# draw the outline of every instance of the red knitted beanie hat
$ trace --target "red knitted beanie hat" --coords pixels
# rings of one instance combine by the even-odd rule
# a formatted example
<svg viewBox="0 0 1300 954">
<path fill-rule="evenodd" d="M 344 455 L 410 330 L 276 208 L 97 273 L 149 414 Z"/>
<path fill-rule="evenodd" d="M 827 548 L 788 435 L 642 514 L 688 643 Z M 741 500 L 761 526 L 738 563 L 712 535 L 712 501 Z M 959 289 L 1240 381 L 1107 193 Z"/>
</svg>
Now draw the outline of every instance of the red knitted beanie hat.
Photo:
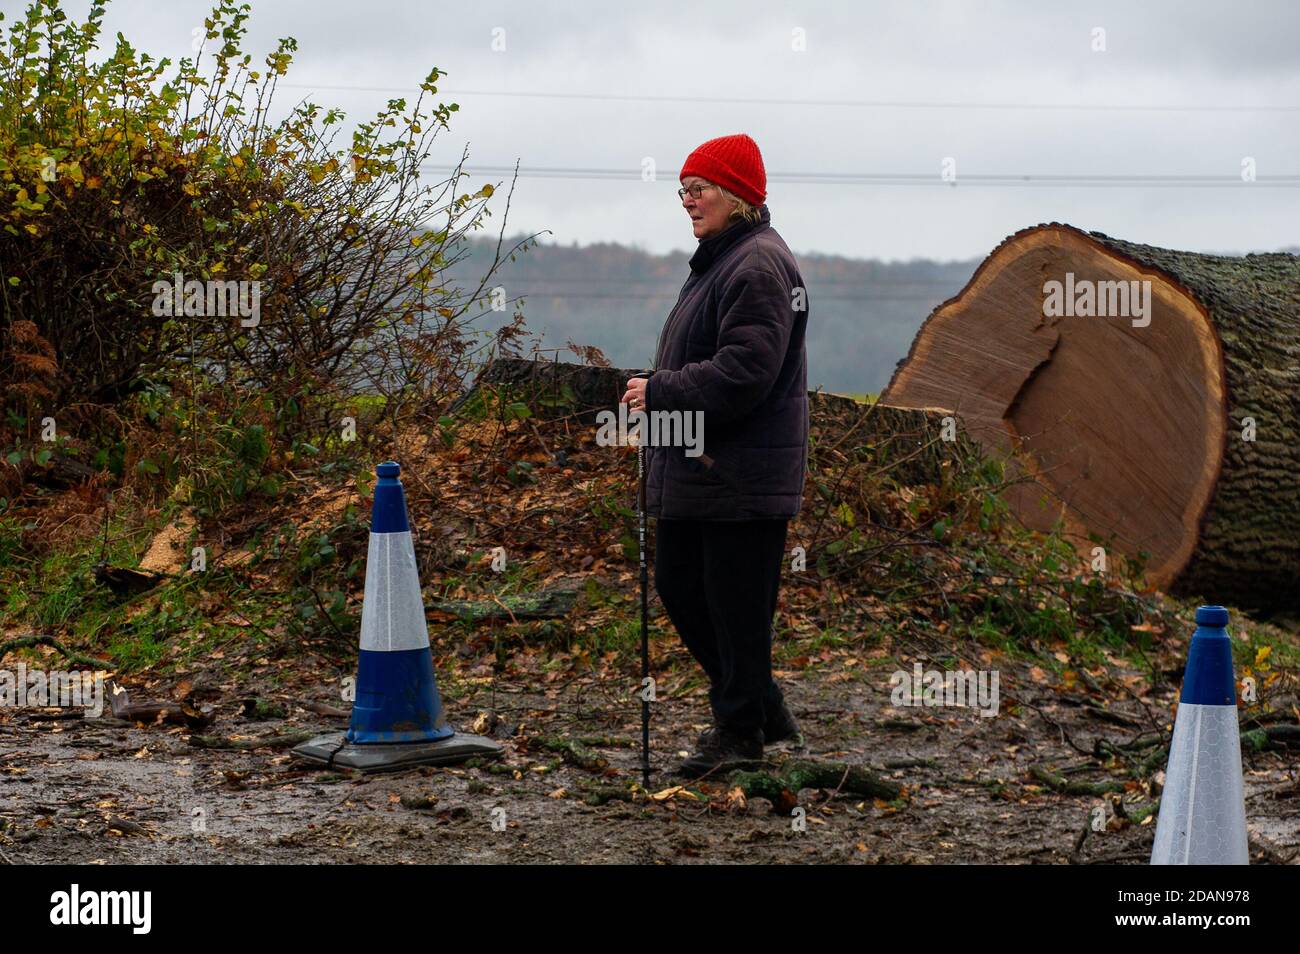
<svg viewBox="0 0 1300 954">
<path fill-rule="evenodd" d="M 763 204 L 766 197 L 766 174 L 759 148 L 751 137 L 743 133 L 712 139 L 702 144 L 689 155 L 680 172 L 679 181 L 694 174 L 728 190 L 755 206 Z"/>
</svg>

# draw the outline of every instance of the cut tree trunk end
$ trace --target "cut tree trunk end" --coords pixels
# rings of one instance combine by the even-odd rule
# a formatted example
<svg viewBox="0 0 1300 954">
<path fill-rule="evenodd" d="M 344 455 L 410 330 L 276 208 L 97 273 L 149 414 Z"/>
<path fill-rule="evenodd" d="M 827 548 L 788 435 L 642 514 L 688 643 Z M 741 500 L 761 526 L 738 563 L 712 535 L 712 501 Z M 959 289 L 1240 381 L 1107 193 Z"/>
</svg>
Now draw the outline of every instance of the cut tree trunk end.
<svg viewBox="0 0 1300 954">
<path fill-rule="evenodd" d="M 1028 527 L 1048 531 L 1057 522 L 1090 562 L 1095 535 L 1110 555 L 1143 556 L 1149 584 L 1215 602 L 1262 608 L 1300 606 L 1300 263 L 1298 256 L 1278 253 L 1236 257 L 1198 254 L 1129 243 L 1055 223 L 1023 230 L 1005 241 L 984 261 L 966 287 L 927 319 L 880 401 L 899 407 L 950 409 L 987 451 L 1013 455 L 1011 472 L 1032 478 L 1010 489 L 1006 501 Z M 1064 306 L 1064 315 L 1046 307 L 1050 297 Z"/>
</svg>

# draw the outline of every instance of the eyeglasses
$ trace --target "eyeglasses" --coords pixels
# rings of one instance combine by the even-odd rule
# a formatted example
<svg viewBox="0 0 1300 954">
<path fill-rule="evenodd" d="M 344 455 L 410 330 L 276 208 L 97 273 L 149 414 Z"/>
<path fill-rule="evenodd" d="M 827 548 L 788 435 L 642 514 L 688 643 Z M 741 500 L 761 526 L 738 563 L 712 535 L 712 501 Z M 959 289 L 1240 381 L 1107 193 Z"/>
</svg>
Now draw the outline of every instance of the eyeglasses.
<svg viewBox="0 0 1300 954">
<path fill-rule="evenodd" d="M 698 200 L 701 196 L 703 190 L 710 188 L 718 188 L 714 185 L 710 184 L 700 184 L 696 183 L 689 187 L 679 189 L 677 192 L 679 199 L 684 200 L 686 194 L 689 192 L 692 197 Z"/>
</svg>

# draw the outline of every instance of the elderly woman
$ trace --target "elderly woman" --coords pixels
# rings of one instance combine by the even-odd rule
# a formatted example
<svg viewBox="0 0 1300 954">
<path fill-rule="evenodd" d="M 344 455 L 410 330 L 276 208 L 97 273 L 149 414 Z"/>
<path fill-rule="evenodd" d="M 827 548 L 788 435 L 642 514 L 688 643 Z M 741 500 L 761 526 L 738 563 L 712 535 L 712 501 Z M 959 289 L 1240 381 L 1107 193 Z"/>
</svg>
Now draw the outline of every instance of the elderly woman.
<svg viewBox="0 0 1300 954">
<path fill-rule="evenodd" d="M 655 585 L 673 625 L 709 679 L 713 726 L 700 736 L 696 752 L 680 766 L 680 774 L 692 777 L 762 759 L 763 745 L 798 737 L 797 727 L 772 676 L 771 642 L 788 522 L 801 508 L 808 448 L 805 333 L 808 301 L 797 263 L 783 239 L 770 225 L 764 165 L 755 140 L 744 134 L 711 139 L 692 152 L 681 170 L 679 195 L 699 245 L 689 262 L 690 274 L 661 332 L 652 376 L 628 381 L 623 401 L 633 410 L 696 412 L 703 427 L 703 452 L 691 457 L 679 446 L 647 447 L 646 511 L 657 518 Z"/>
</svg>

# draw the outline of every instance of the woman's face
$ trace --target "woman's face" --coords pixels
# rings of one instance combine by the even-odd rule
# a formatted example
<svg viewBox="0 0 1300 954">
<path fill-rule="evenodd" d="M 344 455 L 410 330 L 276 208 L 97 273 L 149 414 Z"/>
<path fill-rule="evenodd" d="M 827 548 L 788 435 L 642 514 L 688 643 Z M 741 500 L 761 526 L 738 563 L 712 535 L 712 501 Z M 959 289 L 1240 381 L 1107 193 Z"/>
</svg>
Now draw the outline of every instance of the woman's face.
<svg viewBox="0 0 1300 954">
<path fill-rule="evenodd" d="M 707 186 L 696 200 L 688 191 L 682 199 L 682 205 L 691 217 L 694 235 L 700 241 L 718 234 L 728 225 L 731 206 L 717 187 L 699 176 L 688 176 L 681 180 L 682 188 L 688 188 L 695 184 Z"/>
</svg>

